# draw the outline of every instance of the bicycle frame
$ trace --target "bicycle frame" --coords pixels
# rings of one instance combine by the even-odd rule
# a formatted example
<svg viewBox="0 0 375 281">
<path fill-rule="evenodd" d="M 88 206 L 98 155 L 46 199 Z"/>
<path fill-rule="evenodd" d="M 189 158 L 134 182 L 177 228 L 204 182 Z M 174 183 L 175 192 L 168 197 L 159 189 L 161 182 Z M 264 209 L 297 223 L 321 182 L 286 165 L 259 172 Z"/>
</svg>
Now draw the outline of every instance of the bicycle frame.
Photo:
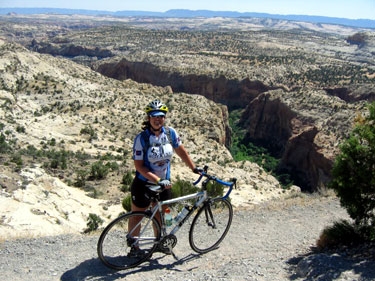
<svg viewBox="0 0 375 281">
<path fill-rule="evenodd" d="M 162 206 L 176 203 L 187 200 L 194 199 L 198 199 L 194 204 L 189 212 L 169 233 L 173 235 L 177 232 L 189 217 L 191 216 L 194 211 L 200 207 L 207 201 L 208 197 L 205 187 L 209 181 L 215 181 L 225 186 L 228 186 L 229 188 L 226 194 L 221 198 L 227 199 L 232 191 L 236 183 L 236 178 L 231 182 L 227 182 L 220 179 L 216 177 L 206 174 L 207 169 L 205 166 L 205 172 L 202 172 L 200 176 L 192 185 L 196 185 L 200 182 L 203 177 L 208 178 L 202 183 L 203 187 L 203 190 L 199 192 L 188 195 L 182 196 L 177 198 L 160 201 L 155 201 L 158 203 L 148 211 L 152 212 L 151 213 L 151 220 L 159 211 L 161 220 L 160 222 L 163 235 L 164 236 L 168 234 L 166 228 L 164 219 L 164 215 L 162 211 Z"/>
<path fill-rule="evenodd" d="M 175 234 L 185 222 L 188 217 L 193 213 L 193 211 L 200 207 L 206 201 L 208 197 L 206 191 L 205 190 L 196 193 L 176 198 L 163 201 L 157 201 L 157 204 L 150 210 L 151 212 L 151 219 L 155 216 L 158 211 L 160 213 L 161 221 L 161 226 L 163 234 L 166 235 L 168 234 L 166 230 L 166 228 L 164 220 L 164 215 L 162 211 L 162 206 L 167 205 L 168 205 L 180 202 L 187 200 L 194 199 L 198 198 L 198 199 L 193 206 L 193 207 L 182 221 L 175 226 L 169 233 L 170 234 Z"/>
</svg>

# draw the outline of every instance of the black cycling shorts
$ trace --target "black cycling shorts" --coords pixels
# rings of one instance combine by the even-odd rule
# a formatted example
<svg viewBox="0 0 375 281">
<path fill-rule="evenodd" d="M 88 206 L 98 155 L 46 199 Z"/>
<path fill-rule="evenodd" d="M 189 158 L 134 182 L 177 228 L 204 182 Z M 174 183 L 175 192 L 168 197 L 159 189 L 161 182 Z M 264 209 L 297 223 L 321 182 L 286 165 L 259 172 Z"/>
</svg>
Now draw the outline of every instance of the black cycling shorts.
<svg viewBox="0 0 375 281">
<path fill-rule="evenodd" d="M 145 186 L 150 184 L 146 182 L 136 177 L 135 177 L 132 183 L 131 188 L 131 195 L 132 201 L 134 205 L 140 208 L 147 208 L 150 204 L 151 203 L 150 198 L 150 190 Z M 164 191 L 160 193 L 160 200 L 162 201 L 167 200 L 171 198 L 171 189 L 165 189 Z"/>
</svg>

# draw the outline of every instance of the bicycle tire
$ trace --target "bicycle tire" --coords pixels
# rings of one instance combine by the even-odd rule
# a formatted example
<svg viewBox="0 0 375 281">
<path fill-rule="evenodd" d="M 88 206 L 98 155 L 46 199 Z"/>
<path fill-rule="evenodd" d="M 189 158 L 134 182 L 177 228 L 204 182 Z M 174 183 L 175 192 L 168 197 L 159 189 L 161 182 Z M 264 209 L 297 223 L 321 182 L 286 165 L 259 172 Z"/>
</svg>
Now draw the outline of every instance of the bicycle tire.
<svg viewBox="0 0 375 281">
<path fill-rule="evenodd" d="M 156 248 L 157 241 L 159 241 L 161 234 L 159 222 L 154 218 L 150 219 L 150 215 L 145 212 L 130 212 L 119 217 L 112 221 L 102 232 L 98 241 L 97 248 L 97 252 L 100 259 L 105 265 L 113 269 L 120 270 L 128 269 L 138 265 L 149 259 Z M 133 231 L 128 231 L 129 220 L 139 221 L 141 227 L 139 231 L 140 235 L 132 236 Z M 130 253 L 131 249 L 136 245 L 137 247 L 137 253 Z M 137 228 L 134 226 L 133 230 Z"/>
<path fill-rule="evenodd" d="M 221 198 L 209 199 L 198 212 L 194 218 L 189 233 L 189 242 L 192 249 L 198 253 L 205 253 L 213 250 L 217 248 L 227 234 L 231 225 L 233 216 L 233 209 L 231 204 L 228 200 Z"/>
</svg>

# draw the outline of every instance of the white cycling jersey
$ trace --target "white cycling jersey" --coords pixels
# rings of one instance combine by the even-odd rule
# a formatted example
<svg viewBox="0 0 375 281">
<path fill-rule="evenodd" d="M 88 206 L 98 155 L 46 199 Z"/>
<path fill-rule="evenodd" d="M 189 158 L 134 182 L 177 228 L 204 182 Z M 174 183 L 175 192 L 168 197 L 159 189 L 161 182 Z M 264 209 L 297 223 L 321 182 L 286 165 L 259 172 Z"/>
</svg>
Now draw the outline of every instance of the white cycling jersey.
<svg viewBox="0 0 375 281">
<path fill-rule="evenodd" d="M 150 169 L 155 174 L 162 179 L 170 179 L 170 163 L 172 159 L 173 155 L 173 149 L 176 148 L 182 144 L 178 134 L 174 129 L 169 127 L 170 134 L 171 138 L 171 144 L 168 138 L 165 128 L 162 128 L 162 132 L 158 137 L 149 131 L 148 132 L 149 139 L 148 148 L 145 156 L 145 149 L 144 147 L 145 143 L 142 139 L 142 133 L 138 134 L 135 139 L 133 149 L 133 160 L 144 160 L 144 165 Z M 137 172 L 137 176 L 141 179 L 146 180 L 143 176 L 138 173 Z"/>
</svg>

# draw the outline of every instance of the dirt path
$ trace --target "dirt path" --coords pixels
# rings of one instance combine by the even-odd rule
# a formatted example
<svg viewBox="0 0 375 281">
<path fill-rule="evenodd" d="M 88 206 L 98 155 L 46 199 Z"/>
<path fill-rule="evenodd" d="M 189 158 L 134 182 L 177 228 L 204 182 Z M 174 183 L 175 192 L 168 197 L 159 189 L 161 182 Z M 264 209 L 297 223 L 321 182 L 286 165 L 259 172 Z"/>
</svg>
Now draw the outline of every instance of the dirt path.
<svg viewBox="0 0 375 281">
<path fill-rule="evenodd" d="M 305 254 L 309 252 L 324 227 L 341 218 L 347 218 L 346 212 L 339 205 L 338 201 L 331 198 L 312 198 L 305 200 L 295 199 L 258 207 L 252 210 L 236 210 L 232 226 L 228 235 L 219 249 L 204 255 L 198 255 L 191 250 L 188 243 L 188 226 L 184 226 L 179 233 L 175 252 L 179 258 L 178 262 L 171 256 L 154 254 L 153 259 L 139 267 L 128 271 L 114 271 L 103 266 L 96 254 L 96 245 L 99 235 L 66 235 L 25 240 L 8 241 L 0 244 L 0 268 L 3 281 L 34 280 L 42 281 L 59 280 L 63 281 L 88 280 L 169 280 L 237 280 L 366 280 L 375 280 L 375 272 L 367 270 L 375 267 L 375 262 L 360 265 L 343 257 L 326 255 L 314 262 L 308 263 L 301 270 L 301 261 L 306 261 Z M 313 272 L 318 272 L 315 279 L 310 276 Z M 330 265 L 331 267 L 325 269 L 324 264 Z M 325 264 L 319 263 L 324 258 Z M 329 262 L 338 265 L 333 267 Z M 319 270 L 313 266 L 319 265 Z"/>
</svg>

